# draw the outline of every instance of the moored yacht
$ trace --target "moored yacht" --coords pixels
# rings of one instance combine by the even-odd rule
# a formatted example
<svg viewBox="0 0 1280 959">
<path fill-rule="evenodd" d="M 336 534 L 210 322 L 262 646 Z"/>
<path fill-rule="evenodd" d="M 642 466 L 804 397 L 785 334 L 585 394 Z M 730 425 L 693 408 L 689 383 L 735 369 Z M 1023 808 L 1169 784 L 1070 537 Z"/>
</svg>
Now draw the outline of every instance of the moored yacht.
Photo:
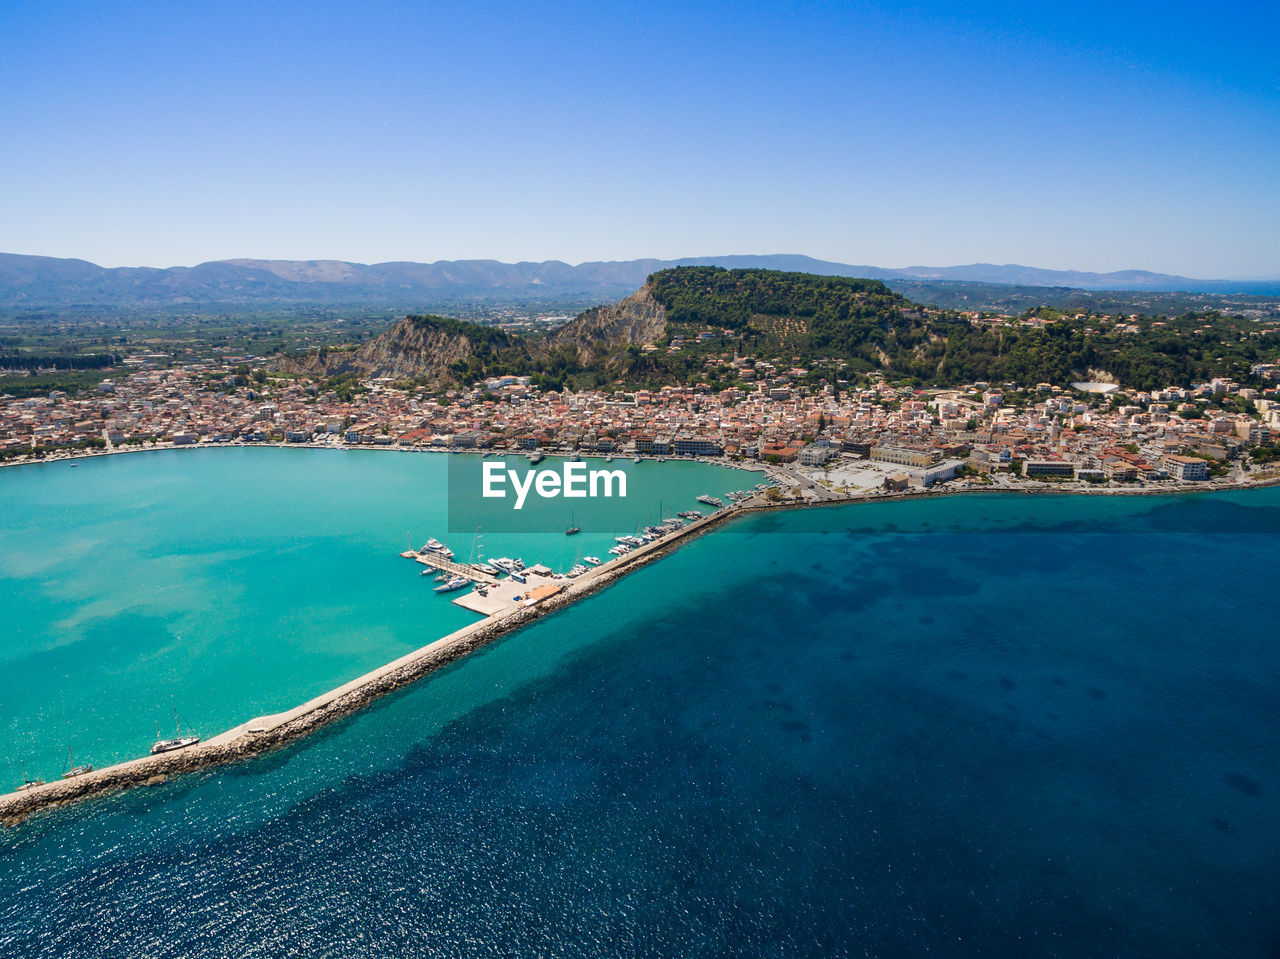
<svg viewBox="0 0 1280 959">
<path fill-rule="evenodd" d="M 68 779 L 91 772 L 95 768 L 90 764 L 75 765 L 73 752 L 71 747 L 69 747 L 67 760 L 64 764 L 64 770 L 61 774 L 61 778 Z"/>
<path fill-rule="evenodd" d="M 156 726 L 157 741 L 151 747 L 151 754 L 154 755 L 182 749 L 197 744 L 201 741 L 199 736 L 182 736 L 176 709 L 174 713 L 176 733 L 175 738 L 166 740 L 160 738 L 159 726 L 157 721 Z"/>
</svg>

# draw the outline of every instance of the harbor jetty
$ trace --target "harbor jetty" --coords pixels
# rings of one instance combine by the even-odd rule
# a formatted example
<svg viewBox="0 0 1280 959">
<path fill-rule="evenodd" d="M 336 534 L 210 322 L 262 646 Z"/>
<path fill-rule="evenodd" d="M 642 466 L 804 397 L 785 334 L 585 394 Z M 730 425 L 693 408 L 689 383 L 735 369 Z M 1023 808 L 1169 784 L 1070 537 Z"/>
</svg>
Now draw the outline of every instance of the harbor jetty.
<svg viewBox="0 0 1280 959">
<path fill-rule="evenodd" d="M 355 713 L 379 697 L 410 684 L 504 634 L 597 591 L 635 569 L 667 554 L 687 539 L 712 529 L 732 517 L 756 512 L 954 495 L 958 492 L 1062 495 L 1063 489 L 1045 483 L 991 488 L 878 490 L 820 496 L 780 470 L 769 474 L 782 481 L 787 497 L 754 492 L 573 578 L 556 577 L 526 585 L 517 594 L 510 579 L 490 582 L 487 598 L 473 591 L 454 601 L 486 617 L 286 712 L 256 718 L 201 743 L 172 752 L 146 756 L 68 778 L 26 787 L 0 796 L 0 824 L 13 827 L 35 812 L 133 786 L 161 783 L 174 776 L 251 758 L 287 745 L 336 720 Z M 1087 490 L 1096 495 L 1156 495 L 1174 493 L 1197 493 L 1246 485 L 1211 482 L 1119 490 Z M 455 563 L 443 556 L 423 557 L 421 552 L 409 549 L 401 555 L 454 575 Z M 1246 486 L 1253 488 L 1280 484 L 1280 471 L 1257 471 Z M 494 579 L 469 566 L 462 574 L 475 583 Z"/>
<path fill-rule="evenodd" d="M 255 718 L 195 745 L 157 755 L 148 755 L 69 778 L 31 786 L 0 796 L 0 824 L 13 827 L 37 812 L 134 786 L 157 785 L 175 776 L 244 760 L 292 743 L 334 721 L 358 712 L 376 699 L 412 683 L 501 636 L 601 589 L 628 573 L 659 558 L 690 538 L 713 528 L 732 516 L 768 507 L 762 495 L 751 495 L 572 578 L 543 574 L 533 567 L 524 584 L 497 580 L 468 566 L 466 574 L 474 582 L 489 581 L 488 597 L 468 594 L 466 603 L 459 603 L 485 615 L 484 618 L 285 712 Z M 401 555 L 429 566 L 438 564 L 458 565 L 437 554 L 425 555 L 410 549 Z M 438 565 L 442 571 L 454 573 L 448 566 Z"/>
</svg>

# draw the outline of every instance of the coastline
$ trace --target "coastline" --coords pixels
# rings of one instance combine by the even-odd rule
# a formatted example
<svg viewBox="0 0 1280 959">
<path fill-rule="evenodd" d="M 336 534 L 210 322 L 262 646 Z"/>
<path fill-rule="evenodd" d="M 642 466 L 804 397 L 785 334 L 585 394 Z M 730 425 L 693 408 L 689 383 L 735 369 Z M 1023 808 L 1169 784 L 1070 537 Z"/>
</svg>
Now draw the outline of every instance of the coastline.
<svg viewBox="0 0 1280 959">
<path fill-rule="evenodd" d="M 1257 471 L 1259 477 L 1243 482 L 1214 480 L 1198 481 L 1163 481 L 1161 485 L 1097 486 L 1023 480 L 1016 486 L 950 485 L 950 481 L 938 484 L 942 488 L 926 487 L 893 491 L 881 489 L 859 493 L 843 493 L 823 487 L 833 498 L 762 504 L 766 508 L 813 506 L 927 496 L 996 493 L 1123 496 L 1140 495 L 1175 495 L 1188 493 L 1242 490 L 1280 485 L 1280 465 Z M 92 459 L 115 455 L 174 451 L 248 448 L 303 449 L 339 452 L 428 453 L 454 455 L 477 455 L 524 456 L 523 451 L 484 451 L 477 449 L 384 445 L 353 446 L 306 443 L 238 442 L 176 445 L 171 443 L 144 447 L 115 448 L 53 455 L 39 459 L 31 458 L 0 463 L 0 469 Z M 789 475 L 780 469 L 758 461 L 741 461 L 720 457 L 701 457 L 640 455 L 642 460 L 660 462 L 697 462 L 777 478 Z M 629 455 L 581 451 L 577 454 L 585 458 L 602 458 L 607 455 L 632 459 Z M 547 458 L 565 458 L 575 454 L 564 452 L 545 452 Z"/>
<path fill-rule="evenodd" d="M 449 634 L 286 711 L 252 719 L 191 747 L 170 753 L 136 758 L 76 777 L 0 795 L 0 824 L 12 827 L 36 813 L 138 785 L 158 784 L 173 776 L 244 760 L 286 746 L 337 720 L 357 712 L 380 697 L 412 683 L 501 636 L 602 589 L 629 573 L 677 549 L 683 542 L 741 516 L 775 510 L 978 493 L 1019 493 L 1041 495 L 1166 495 L 1258 488 L 1280 484 L 1280 473 L 1268 473 L 1249 483 L 1170 484 L 1163 488 L 1064 489 L 1058 483 L 991 487 L 971 484 L 896 491 L 867 491 L 853 495 L 828 490 L 832 498 L 771 500 L 757 493 L 569 581 L 561 592 L 532 607 L 503 610 Z M 764 464 L 749 466 L 726 464 L 772 476 L 789 476 Z M 270 443 L 225 445 L 344 449 L 337 447 Z M 157 449 L 130 449 L 89 453 L 84 456 L 100 456 L 118 452 L 153 452 Z M 442 452 L 437 449 L 374 447 L 385 451 Z"/>
</svg>

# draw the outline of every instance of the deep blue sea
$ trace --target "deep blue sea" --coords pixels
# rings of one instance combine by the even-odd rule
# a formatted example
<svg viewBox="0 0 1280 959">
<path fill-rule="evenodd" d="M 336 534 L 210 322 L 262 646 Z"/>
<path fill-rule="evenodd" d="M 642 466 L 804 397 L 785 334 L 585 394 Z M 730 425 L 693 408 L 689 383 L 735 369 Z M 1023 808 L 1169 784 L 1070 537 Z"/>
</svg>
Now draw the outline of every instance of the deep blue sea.
<svg viewBox="0 0 1280 959">
<path fill-rule="evenodd" d="M 1276 609 L 1280 489 L 1174 499 L 972 496 L 776 513 L 737 521 L 303 743 L 260 760 L 42 816 L 0 837 L 0 956 L 532 956 L 1275 956 L 1280 953 L 1280 664 Z"/>
</svg>

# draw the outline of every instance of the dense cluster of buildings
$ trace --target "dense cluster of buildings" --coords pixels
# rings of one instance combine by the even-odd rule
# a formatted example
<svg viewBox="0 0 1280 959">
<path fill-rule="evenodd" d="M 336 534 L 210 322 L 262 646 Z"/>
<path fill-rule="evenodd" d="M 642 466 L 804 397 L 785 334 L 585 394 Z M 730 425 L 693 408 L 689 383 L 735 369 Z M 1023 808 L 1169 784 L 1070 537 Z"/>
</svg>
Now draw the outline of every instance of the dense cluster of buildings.
<svg viewBox="0 0 1280 959">
<path fill-rule="evenodd" d="M 1092 391 L 1041 383 L 1019 391 L 1011 402 L 1011 389 L 978 382 L 958 391 L 914 391 L 879 382 L 858 389 L 825 382 L 812 386 L 804 370 L 778 371 L 757 364 L 758 382 L 715 391 L 705 386 L 614 392 L 541 392 L 525 377 L 496 377 L 473 389 L 404 391 L 375 383 L 345 401 L 308 380 L 233 374 L 234 365 L 252 357 L 161 367 L 142 362 L 130 375 L 106 382 L 88 396 L 0 397 L 0 454 L 9 459 L 81 448 L 150 443 L 185 445 L 237 442 L 399 446 L 475 450 L 576 451 L 648 456 L 729 457 L 825 469 L 837 461 L 858 458 L 900 467 L 926 484 L 955 475 L 957 462 L 978 474 L 1020 472 L 1028 478 L 1096 481 L 1204 480 L 1216 466 L 1238 460 L 1241 449 L 1270 446 L 1280 427 L 1280 388 L 1270 384 L 1250 389 L 1220 378 L 1195 387 L 1143 392 L 1106 387 Z"/>
</svg>

